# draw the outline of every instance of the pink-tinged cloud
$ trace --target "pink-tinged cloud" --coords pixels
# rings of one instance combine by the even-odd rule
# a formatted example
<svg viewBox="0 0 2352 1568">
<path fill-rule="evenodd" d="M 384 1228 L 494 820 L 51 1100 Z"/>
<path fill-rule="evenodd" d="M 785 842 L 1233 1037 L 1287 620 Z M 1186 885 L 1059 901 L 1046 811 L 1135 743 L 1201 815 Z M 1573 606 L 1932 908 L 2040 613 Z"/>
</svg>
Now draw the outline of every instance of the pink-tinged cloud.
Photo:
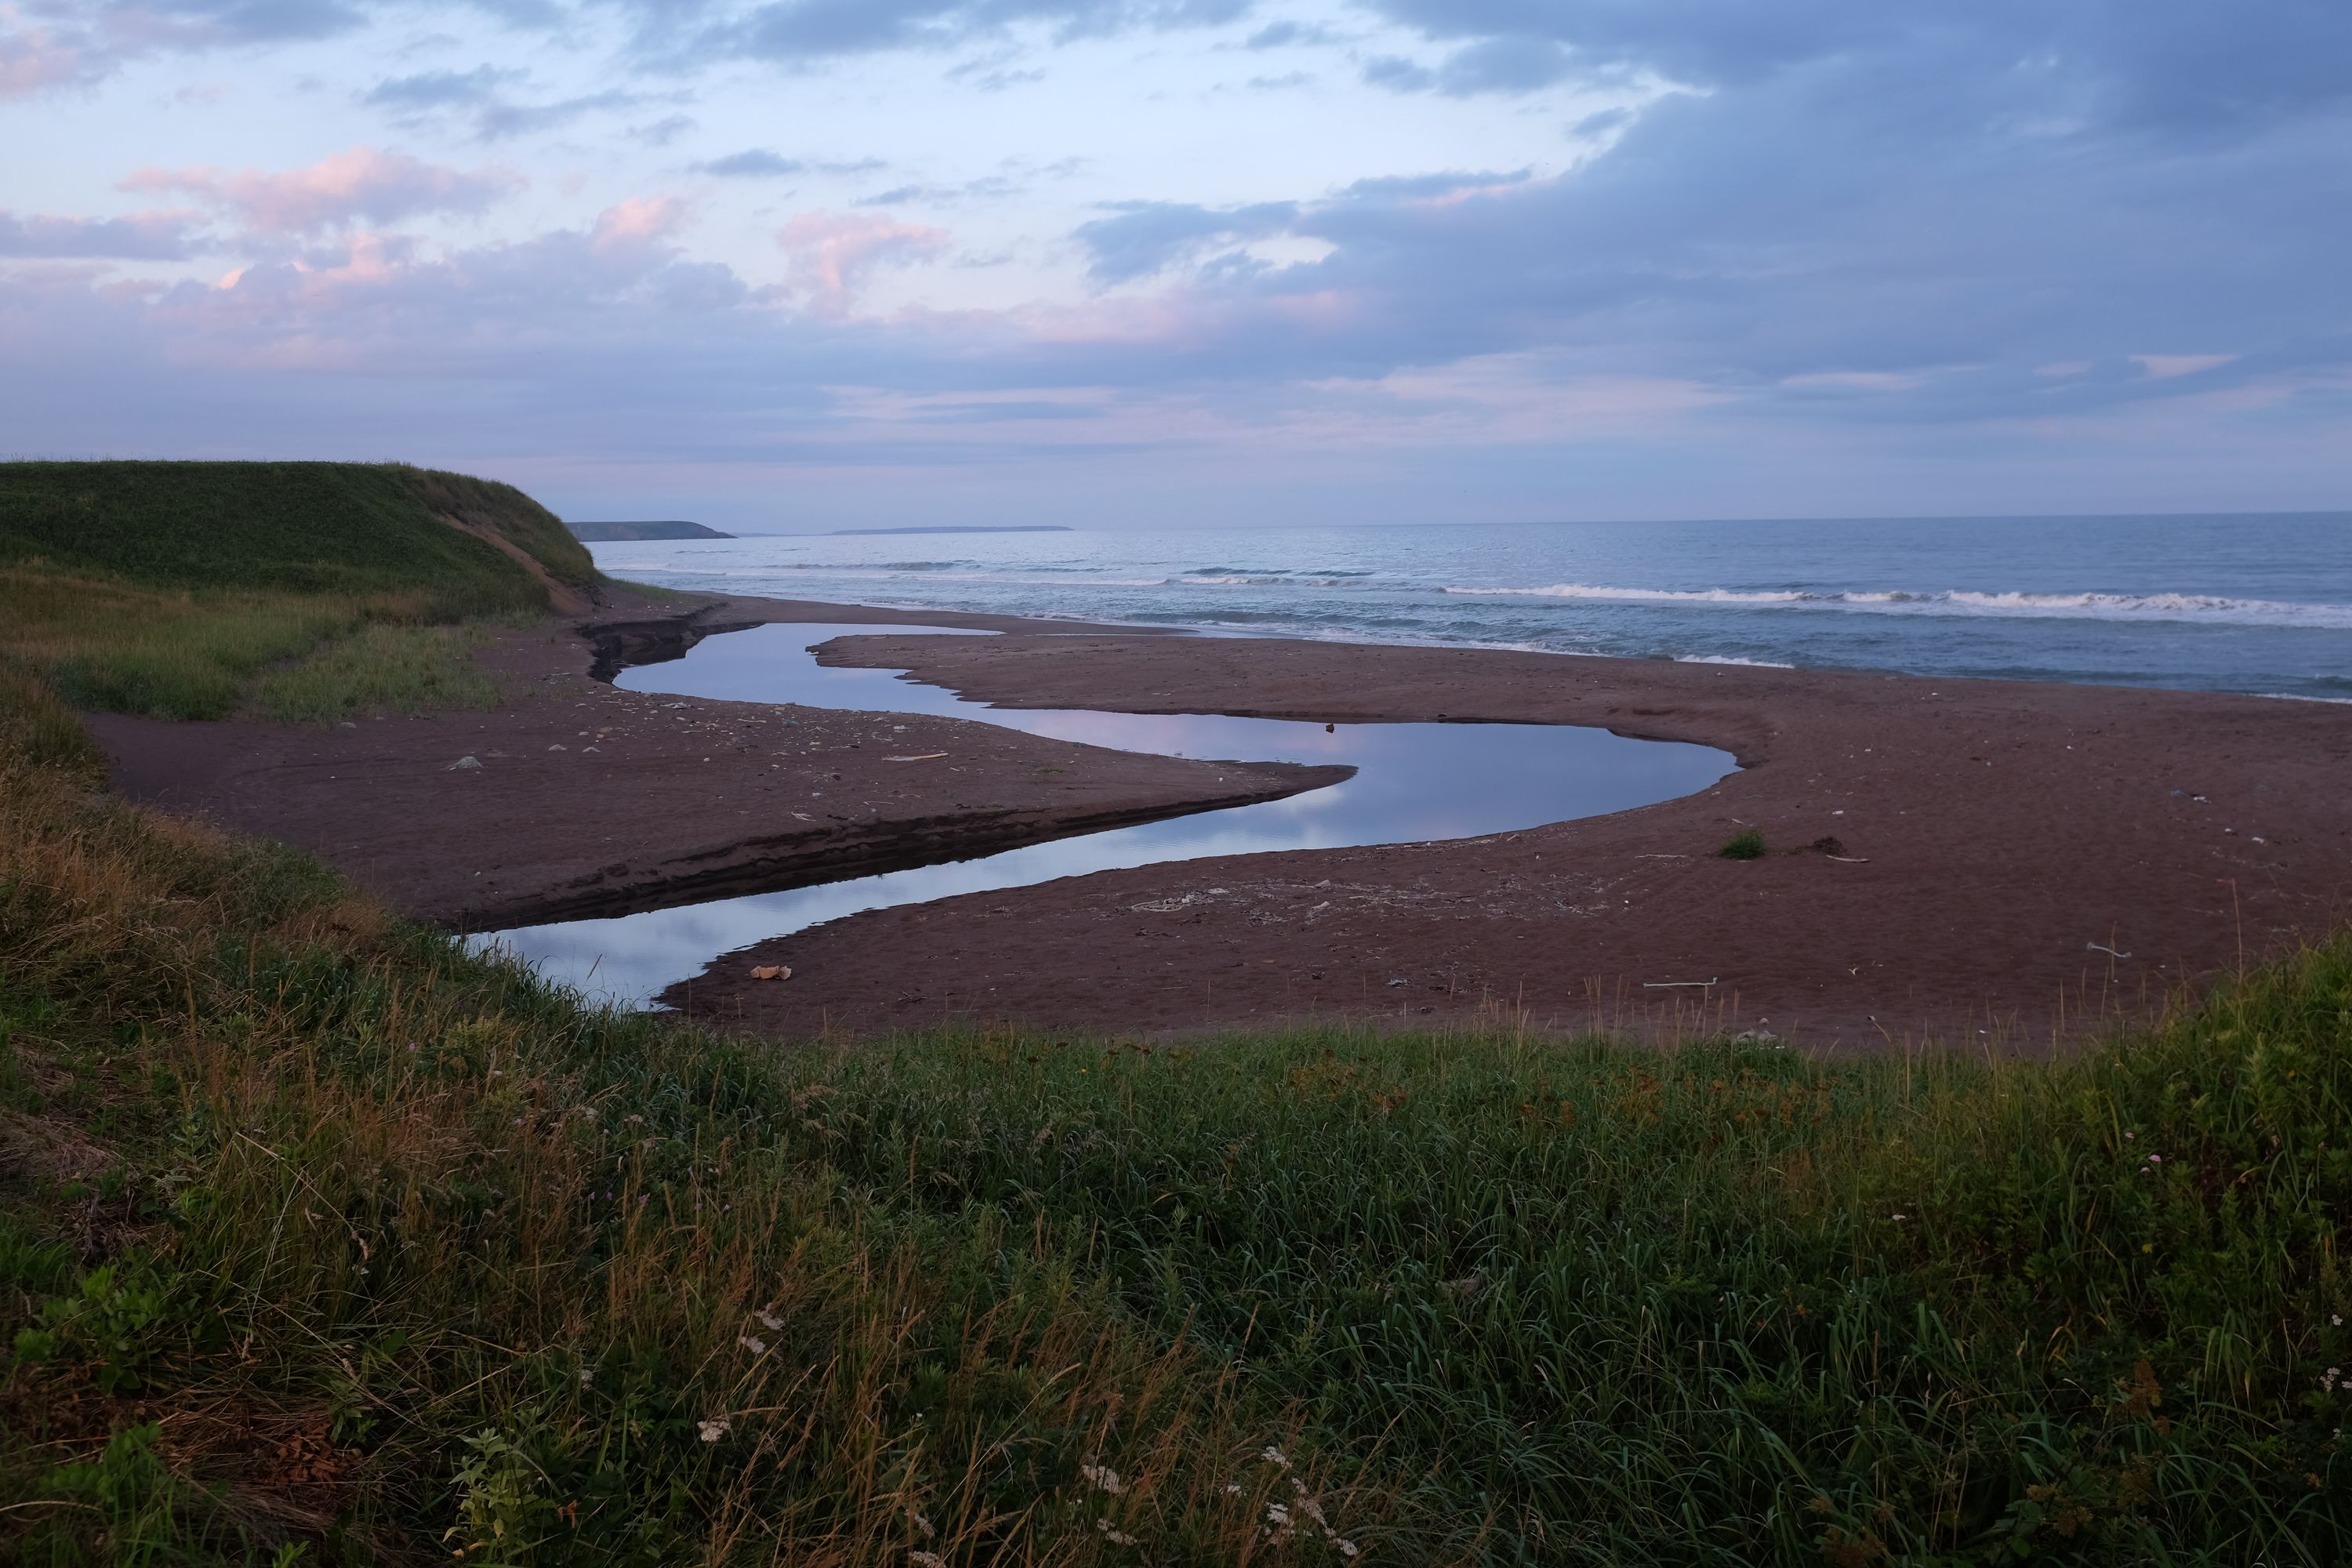
<svg viewBox="0 0 2352 1568">
<path fill-rule="evenodd" d="M 104 73 L 104 63 L 94 58 L 85 44 L 45 27 L 26 24 L 16 6 L 0 5 L 0 100 L 27 97 L 47 89 L 92 79 Z"/>
<path fill-rule="evenodd" d="M 778 242 L 791 258 L 790 280 L 814 314 L 835 319 L 846 316 L 856 294 L 874 273 L 887 266 L 909 264 L 940 253 L 950 241 L 946 230 L 901 223 L 879 216 L 835 214 L 817 211 L 796 216 L 778 235 Z"/>
<path fill-rule="evenodd" d="M 519 175 L 495 169 L 467 172 L 426 163 L 407 155 L 361 147 L 332 155 L 309 167 L 270 174 L 253 170 L 232 172 L 204 166 L 173 170 L 151 167 L 137 171 L 121 183 L 125 190 L 181 192 L 232 213 L 256 232 L 299 236 L 356 222 L 384 224 L 427 214 L 479 212 L 507 197 L 524 184 Z"/>
<path fill-rule="evenodd" d="M 601 250 L 655 244 L 681 229 L 689 216 L 687 203 L 676 196 L 632 197 L 605 209 L 598 216 L 591 233 L 591 245 Z"/>
<path fill-rule="evenodd" d="M 185 211 L 142 213 L 109 219 L 36 215 L 21 216 L 0 210 L 0 258 L 173 260 L 185 258 L 192 247 L 190 231 L 195 216 Z"/>
</svg>

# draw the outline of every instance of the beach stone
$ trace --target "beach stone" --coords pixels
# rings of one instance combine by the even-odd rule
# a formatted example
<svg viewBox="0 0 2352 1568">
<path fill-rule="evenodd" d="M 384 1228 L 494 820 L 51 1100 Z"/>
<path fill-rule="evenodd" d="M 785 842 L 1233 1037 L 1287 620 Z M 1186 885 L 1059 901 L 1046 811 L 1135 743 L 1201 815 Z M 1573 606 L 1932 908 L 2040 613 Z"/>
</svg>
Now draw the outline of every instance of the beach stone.
<svg viewBox="0 0 2352 1568">
<path fill-rule="evenodd" d="M 449 765 L 447 771 L 469 771 L 481 769 L 484 764 L 476 757 L 470 754 L 462 757 Z"/>
</svg>

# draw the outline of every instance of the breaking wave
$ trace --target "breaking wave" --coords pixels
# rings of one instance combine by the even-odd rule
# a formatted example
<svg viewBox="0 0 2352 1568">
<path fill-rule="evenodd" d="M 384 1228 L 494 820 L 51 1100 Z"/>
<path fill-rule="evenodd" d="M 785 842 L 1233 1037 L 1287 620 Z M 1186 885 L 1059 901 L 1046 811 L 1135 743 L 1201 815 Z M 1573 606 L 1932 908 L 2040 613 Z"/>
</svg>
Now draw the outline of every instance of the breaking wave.
<svg viewBox="0 0 2352 1568">
<path fill-rule="evenodd" d="M 1580 584 L 1563 584 L 1537 587 L 1446 586 L 1444 594 L 1473 597 L 1528 597 L 1581 601 L 1690 605 L 1784 605 L 1937 614 L 2144 620 L 2202 621 L 2227 624 L 2352 629 L 2352 605 L 2301 603 L 2174 593 L 2142 594 L 1944 591 L 1812 591 L 1809 590 L 1657 589 Z"/>
</svg>

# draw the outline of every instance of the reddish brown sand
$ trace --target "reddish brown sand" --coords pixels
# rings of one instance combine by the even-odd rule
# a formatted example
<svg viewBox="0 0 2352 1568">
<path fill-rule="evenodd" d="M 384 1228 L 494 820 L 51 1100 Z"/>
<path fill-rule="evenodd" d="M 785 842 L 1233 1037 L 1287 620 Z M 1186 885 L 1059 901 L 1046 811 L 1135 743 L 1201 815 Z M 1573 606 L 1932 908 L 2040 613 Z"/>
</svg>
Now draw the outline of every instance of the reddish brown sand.
<svg viewBox="0 0 2352 1568">
<path fill-rule="evenodd" d="M 365 719 L 345 727 L 170 722 L 101 715 L 88 720 L 127 795 L 312 850 L 402 912 L 467 931 L 645 909 L 963 856 L 1183 812 L 1277 797 L 1345 775 L 1344 770 L 1273 765 L 1245 768 L 1069 745 L 963 721 L 668 698 L 622 691 L 587 676 L 592 644 L 569 631 L 503 634 L 486 656 L 515 699 L 499 711 Z M 882 613 L 774 603 L 719 607 L 702 624 L 740 626 L 771 618 L 890 619 Z M 593 624 L 632 631 L 640 654 L 681 626 L 638 612 Z M 1030 623 L 958 616 L 941 623 L 986 627 Z"/>
<path fill-rule="evenodd" d="M 1799 1042 L 1854 1046 L 1937 1037 L 2029 1048 L 2336 925 L 2352 910 L 2352 709 L 2116 689 L 1577 659 L 1509 653 L 1137 636 L 862 639 L 828 651 L 838 661 L 908 668 L 978 698 L 1026 706 L 1233 713 L 1329 721 L 1486 720 L 1586 723 L 1732 750 L 1747 769 L 1702 795 L 1638 811 L 1473 841 L 1234 858 L 1119 871 L 858 916 L 719 960 L 692 984 L 694 1009 L 783 1037 L 969 1020 L 1153 1034 L 1315 1016 L 1450 1024 L 1484 1014 L 1546 1027 L 1760 1028 Z M 95 720 L 126 792 L 314 849 L 404 911 L 477 930 L 793 884 L 1300 788 L 1310 771 L 1190 763 L 1083 749 L 964 722 L 632 696 L 586 679 L 590 645 L 571 636 L 514 635 L 492 650 L 502 677 L 530 693 L 496 713 L 371 721 L 344 731 Z M 765 620 L 907 621 L 1018 631 L 1034 622 L 733 600 L 698 613 L 701 628 Z M 646 607 L 604 616 L 607 643 L 680 647 L 677 616 Z M 1725 862 L 1712 851 L 1750 824 L 1767 837 L 1764 859 Z M 781 961 L 793 979 L 754 983 L 751 968 Z"/>
<path fill-rule="evenodd" d="M 1120 871 L 858 916 L 722 959 L 692 985 L 695 1008 L 780 1035 L 974 1019 L 1152 1033 L 1316 1015 L 1449 1024 L 1483 1012 L 1546 1027 L 1759 1028 L 1809 1044 L 1859 1046 L 1937 1037 L 2026 1049 L 2158 1000 L 2170 988 L 2326 931 L 2352 911 L 2352 710 L 2328 705 L 2119 689 L 1586 659 L 1515 653 L 1223 639 L 867 638 L 834 645 L 826 660 L 894 667 L 997 703 L 1347 721 L 1439 719 L 1574 722 L 1730 749 L 1746 769 L 1701 795 L 1641 810 L 1475 841 L 1232 858 Z M 1770 853 L 1743 863 L 1713 853 L 1747 825 L 1761 830 Z M 796 971 L 789 983 L 751 983 L 750 965 L 782 961 Z"/>
</svg>

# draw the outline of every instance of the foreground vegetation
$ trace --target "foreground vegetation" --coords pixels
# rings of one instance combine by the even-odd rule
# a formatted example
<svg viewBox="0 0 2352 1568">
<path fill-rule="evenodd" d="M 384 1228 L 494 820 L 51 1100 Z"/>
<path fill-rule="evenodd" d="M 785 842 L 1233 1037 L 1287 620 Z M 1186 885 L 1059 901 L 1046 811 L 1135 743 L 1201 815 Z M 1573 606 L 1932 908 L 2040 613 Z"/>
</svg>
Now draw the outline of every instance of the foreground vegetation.
<svg viewBox="0 0 2352 1568">
<path fill-rule="evenodd" d="M 1402 1038 L 1329 1030 L 1155 1047 L 982 1031 L 785 1050 L 585 1007 L 513 966 L 392 921 L 311 862 L 112 801 L 73 709 L 324 720 L 368 708 L 487 702 L 465 618 L 533 613 L 586 565 L 522 497 L 448 475 L 315 465 L 0 465 L 0 1560 L 41 1563 L 278 1563 L 996 1564 L 1329 1563 L 2331 1563 L 2352 1559 L 2344 1227 L 2352 1213 L 2352 938 L 2242 978 L 2168 1023 L 2051 1065 L 1951 1058 L 1829 1061 L 1720 1041 L 1666 1052 L 1493 1033 Z"/>
<path fill-rule="evenodd" d="M 0 463 L 0 665 L 36 674 L 76 707 L 176 719 L 222 719 L 247 705 L 267 718 L 320 721 L 363 711 L 490 706 L 497 695 L 472 668 L 470 643 L 457 623 L 544 616 L 551 595 L 587 591 L 598 579 L 586 552 L 552 515 L 509 486 L 398 465 L 308 463 Z"/>
<path fill-rule="evenodd" d="M 1719 1044 L 1659 1055 L 1594 1041 L 1293 1034 L 1179 1047 L 981 1032 L 784 1052 L 583 1007 L 514 969 L 391 921 L 299 858 L 156 819 L 98 795 L 72 717 L 20 678 L 0 700 L 0 1306 L 14 1352 L 0 1410 L 0 1555 L 39 1563 L 221 1561 L 902 1563 L 1344 1562 L 2334 1563 L 2352 1557 L 2343 1228 L 2352 1199 L 2352 942 L 2245 978 L 2168 1026 L 2050 1066 L 1948 1058 L 1832 1062 Z"/>
</svg>

